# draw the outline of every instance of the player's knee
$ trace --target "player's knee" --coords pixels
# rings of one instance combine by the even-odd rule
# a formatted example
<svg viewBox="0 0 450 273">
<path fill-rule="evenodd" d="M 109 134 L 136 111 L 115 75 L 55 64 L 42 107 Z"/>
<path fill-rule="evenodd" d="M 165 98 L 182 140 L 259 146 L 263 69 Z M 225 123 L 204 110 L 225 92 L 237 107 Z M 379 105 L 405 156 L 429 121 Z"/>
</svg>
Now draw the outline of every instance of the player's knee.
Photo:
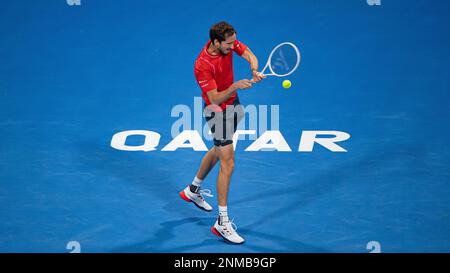
<svg viewBox="0 0 450 273">
<path fill-rule="evenodd" d="M 232 159 L 224 160 L 222 160 L 220 166 L 221 172 L 227 175 L 231 175 L 234 169 L 234 159 L 230 158 Z"/>
</svg>

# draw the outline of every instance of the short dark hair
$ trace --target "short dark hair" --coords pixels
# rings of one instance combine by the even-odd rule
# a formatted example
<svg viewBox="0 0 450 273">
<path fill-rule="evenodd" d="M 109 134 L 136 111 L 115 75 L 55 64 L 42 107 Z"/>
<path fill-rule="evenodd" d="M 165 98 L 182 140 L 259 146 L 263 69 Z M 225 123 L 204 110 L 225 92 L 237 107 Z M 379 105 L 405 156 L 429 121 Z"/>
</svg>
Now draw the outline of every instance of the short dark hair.
<svg viewBox="0 0 450 273">
<path fill-rule="evenodd" d="M 224 21 L 223 21 L 213 25 L 210 30 L 210 39 L 213 44 L 215 39 L 216 41 L 216 39 L 220 42 L 224 41 L 230 36 L 231 36 L 236 33 L 235 29 L 228 23 Z"/>
</svg>

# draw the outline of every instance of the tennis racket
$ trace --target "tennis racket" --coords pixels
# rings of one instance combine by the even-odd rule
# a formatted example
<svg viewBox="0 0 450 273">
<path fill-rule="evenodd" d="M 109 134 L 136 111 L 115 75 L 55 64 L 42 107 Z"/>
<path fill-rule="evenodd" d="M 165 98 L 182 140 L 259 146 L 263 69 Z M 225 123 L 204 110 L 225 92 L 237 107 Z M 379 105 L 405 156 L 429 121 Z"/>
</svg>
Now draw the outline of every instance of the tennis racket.
<svg viewBox="0 0 450 273">
<path fill-rule="evenodd" d="M 275 47 L 270 54 L 267 61 L 266 65 L 260 73 L 266 76 L 285 77 L 292 74 L 298 68 L 300 64 L 301 58 L 300 52 L 296 45 L 290 42 L 283 42 Z"/>
</svg>

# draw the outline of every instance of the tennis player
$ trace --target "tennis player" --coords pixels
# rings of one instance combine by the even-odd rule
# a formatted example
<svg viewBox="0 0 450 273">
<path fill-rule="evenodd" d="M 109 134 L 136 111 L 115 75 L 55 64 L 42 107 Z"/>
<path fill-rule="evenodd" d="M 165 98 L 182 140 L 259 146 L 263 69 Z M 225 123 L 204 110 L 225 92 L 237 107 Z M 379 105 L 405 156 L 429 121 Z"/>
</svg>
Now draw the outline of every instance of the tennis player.
<svg viewBox="0 0 450 273">
<path fill-rule="evenodd" d="M 261 81 L 265 76 L 258 72 L 258 59 L 246 45 L 236 39 L 236 30 L 226 22 L 219 22 L 211 27 L 209 34 L 211 38 L 204 47 L 195 62 L 194 70 L 196 79 L 200 87 L 205 104 L 204 111 L 207 122 L 213 135 L 214 146 L 209 150 L 203 158 L 197 173 L 190 185 L 180 192 L 181 198 L 188 202 L 192 202 L 199 208 L 206 211 L 212 211 L 212 207 L 206 202 L 200 189 L 205 178 L 219 160 L 220 162 L 220 169 L 217 180 L 217 187 L 219 215 L 211 231 L 230 243 L 241 244 L 245 241 L 236 231 L 235 225 L 230 220 L 227 208 L 229 186 L 234 167 L 233 136 L 239 122 L 245 115 L 237 94 L 237 90 L 247 89 L 251 88 L 253 83 Z M 243 79 L 235 82 L 233 72 L 233 51 L 249 62 L 252 78 L 251 80 Z"/>
</svg>

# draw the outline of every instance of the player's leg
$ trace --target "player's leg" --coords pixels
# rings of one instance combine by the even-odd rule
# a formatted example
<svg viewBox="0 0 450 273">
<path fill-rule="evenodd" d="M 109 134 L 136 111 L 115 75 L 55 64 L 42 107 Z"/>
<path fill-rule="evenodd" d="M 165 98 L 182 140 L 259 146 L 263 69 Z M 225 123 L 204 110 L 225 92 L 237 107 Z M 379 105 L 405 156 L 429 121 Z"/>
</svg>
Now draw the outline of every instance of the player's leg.
<svg viewBox="0 0 450 273">
<path fill-rule="evenodd" d="M 220 168 L 217 183 L 218 200 L 219 208 L 219 216 L 211 230 L 215 235 L 220 236 L 230 243 L 241 244 L 244 242 L 244 239 L 238 234 L 233 226 L 234 225 L 230 220 L 228 216 L 227 206 L 228 200 L 228 196 L 230 181 L 234 168 L 234 151 L 232 143 L 226 146 L 216 147 L 220 162 Z"/>
<path fill-rule="evenodd" d="M 197 171 L 196 177 L 201 180 L 204 180 L 209 173 L 214 167 L 218 161 L 219 159 L 216 153 L 216 148 L 217 147 L 213 146 L 202 159 L 198 172 Z"/>
<path fill-rule="evenodd" d="M 228 192 L 230 181 L 234 168 L 234 153 L 233 146 L 234 145 L 230 144 L 225 146 L 216 147 L 218 157 L 220 161 L 220 168 L 218 177 L 217 181 L 218 201 L 219 206 L 227 206 L 227 202 Z"/>
<path fill-rule="evenodd" d="M 211 170 L 214 167 L 218 160 L 218 156 L 216 155 L 216 151 L 215 147 L 212 147 L 203 158 L 200 165 L 199 169 L 196 175 L 193 180 L 191 185 L 187 186 L 184 190 L 180 192 L 180 197 L 188 202 L 192 202 L 201 209 L 210 212 L 212 208 L 205 200 L 203 196 L 204 192 L 200 191 L 201 184 L 202 184 L 204 179 Z"/>
<path fill-rule="evenodd" d="M 198 171 L 196 175 L 193 180 L 191 185 L 187 186 L 184 190 L 180 192 L 180 197 L 186 201 L 194 203 L 197 207 L 207 211 L 211 211 L 212 207 L 204 200 L 202 193 L 200 190 L 201 185 L 208 174 L 216 164 L 218 160 L 217 152 L 215 146 L 209 150 L 202 160 Z M 215 136 L 215 113 L 205 110 L 205 116 L 208 123 L 214 136 Z M 215 144 L 217 144 L 217 140 L 215 138 Z M 222 116 L 219 117 L 222 118 Z"/>
<path fill-rule="evenodd" d="M 224 119 L 225 137 L 220 146 L 216 147 L 216 151 L 220 161 L 220 168 L 217 182 L 217 186 L 219 210 L 219 216 L 216 222 L 212 228 L 212 232 L 218 236 L 220 236 L 230 243 L 241 244 L 244 240 L 236 231 L 233 224 L 230 220 L 228 216 L 227 206 L 228 202 L 228 195 L 231 177 L 233 173 L 235 163 L 234 158 L 234 148 L 232 139 L 237 127 L 237 125 L 243 116 L 242 106 L 239 108 L 227 108 L 227 113 Z M 236 105 L 240 102 L 237 100 Z"/>
</svg>

